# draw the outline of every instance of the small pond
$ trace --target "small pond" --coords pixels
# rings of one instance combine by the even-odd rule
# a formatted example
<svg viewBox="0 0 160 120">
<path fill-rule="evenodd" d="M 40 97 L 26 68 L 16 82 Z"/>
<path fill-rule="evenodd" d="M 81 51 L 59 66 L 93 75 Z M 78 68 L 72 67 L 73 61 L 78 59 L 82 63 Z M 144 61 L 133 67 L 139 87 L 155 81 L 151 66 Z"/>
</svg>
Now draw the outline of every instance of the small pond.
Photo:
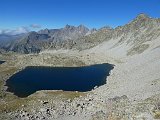
<svg viewBox="0 0 160 120">
<path fill-rule="evenodd" d="M 113 69 L 113 65 L 105 63 L 106 64 L 99 64 L 90 66 L 80 67 L 36 67 L 30 66 L 32 67 L 27 67 L 23 70 L 17 73 L 11 77 L 6 81 L 6 86 L 8 86 L 7 91 L 11 92 L 20 97 L 26 97 L 40 90 L 55 90 L 72 91 L 76 91 L 85 92 L 94 89 L 94 87 L 99 86 L 106 84 L 106 77 L 109 76 L 110 71 Z"/>
</svg>

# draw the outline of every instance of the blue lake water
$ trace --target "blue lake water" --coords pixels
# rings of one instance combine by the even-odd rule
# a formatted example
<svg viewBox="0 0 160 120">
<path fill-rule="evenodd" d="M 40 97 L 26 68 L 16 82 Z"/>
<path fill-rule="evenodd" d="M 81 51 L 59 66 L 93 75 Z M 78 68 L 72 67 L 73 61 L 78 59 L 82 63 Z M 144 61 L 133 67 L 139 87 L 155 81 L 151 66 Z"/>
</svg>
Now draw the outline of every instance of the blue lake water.
<svg viewBox="0 0 160 120">
<path fill-rule="evenodd" d="M 96 86 L 100 86 L 104 84 L 106 84 L 106 77 L 109 76 L 109 72 L 113 69 L 113 65 L 105 63 L 106 64 L 99 64 L 90 66 L 80 67 L 33 67 L 28 67 L 9 78 L 6 82 L 6 86 L 8 86 L 8 87 L 7 91 L 12 92 L 16 95 L 20 97 L 26 97 L 32 94 L 37 91 L 42 90 L 56 90 L 73 91 L 77 91 L 84 92 L 92 90 Z"/>
</svg>

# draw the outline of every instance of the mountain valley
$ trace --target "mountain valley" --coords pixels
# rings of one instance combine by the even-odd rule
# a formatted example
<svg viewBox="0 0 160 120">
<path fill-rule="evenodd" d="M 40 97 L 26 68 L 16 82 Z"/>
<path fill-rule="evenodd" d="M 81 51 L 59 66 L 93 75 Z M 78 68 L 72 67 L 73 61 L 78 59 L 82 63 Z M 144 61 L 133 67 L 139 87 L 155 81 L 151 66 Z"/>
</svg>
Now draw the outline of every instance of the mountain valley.
<svg viewBox="0 0 160 120">
<path fill-rule="evenodd" d="M 140 14 L 133 20 L 123 26 L 115 27 L 117 28 L 104 27 L 100 29 L 90 29 L 82 25 L 76 26 L 67 25 L 63 28 L 59 29 L 46 29 L 35 32 L 33 31 L 28 33 L 16 35 L 8 35 L 0 34 L 0 60 L 5 62 L 0 65 L 0 119 L 4 120 L 13 119 L 21 119 L 26 120 L 31 119 L 42 120 L 40 119 L 54 120 L 52 119 L 61 120 L 140 120 L 152 120 L 160 119 L 160 42 L 160 18 L 152 18 L 144 14 Z M 76 92 L 56 90 L 41 90 L 25 98 L 20 98 L 12 93 L 6 91 L 5 83 L 10 77 L 29 66 L 39 66 L 62 67 L 77 67 L 98 64 L 102 64 L 105 63 L 114 64 L 114 69 L 110 71 L 110 76 L 107 77 L 107 83 L 88 92 Z"/>
</svg>

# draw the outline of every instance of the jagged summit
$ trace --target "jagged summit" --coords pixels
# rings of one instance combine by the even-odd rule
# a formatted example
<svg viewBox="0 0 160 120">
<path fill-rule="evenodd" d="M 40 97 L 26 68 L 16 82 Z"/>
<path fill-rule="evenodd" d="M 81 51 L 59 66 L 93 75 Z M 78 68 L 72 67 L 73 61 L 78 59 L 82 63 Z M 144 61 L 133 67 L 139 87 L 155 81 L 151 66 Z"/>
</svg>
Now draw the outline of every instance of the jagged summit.
<svg viewBox="0 0 160 120">
<path fill-rule="evenodd" d="M 47 29 L 44 29 L 37 32 L 40 34 L 49 34 L 50 32 L 50 30 L 46 28 Z"/>
<path fill-rule="evenodd" d="M 107 25 L 103 27 L 98 30 L 109 30 L 113 29 L 113 28 Z"/>
<path fill-rule="evenodd" d="M 68 24 L 63 28 L 61 29 L 72 29 L 76 27 Z"/>
<path fill-rule="evenodd" d="M 89 27 L 88 29 L 85 25 L 81 24 L 78 26 L 77 27 L 72 25 L 67 24 L 64 28 L 61 29 L 75 30 L 84 31 L 84 32 L 89 31 Z"/>
<path fill-rule="evenodd" d="M 129 23 L 123 26 L 118 27 L 114 29 L 108 26 L 105 26 L 97 30 L 98 29 L 90 29 L 83 25 L 75 26 L 69 25 L 67 24 L 64 28 L 58 29 L 44 29 L 37 32 L 31 32 L 29 33 L 19 40 L 16 40 L 14 44 L 7 44 L 7 48 L 4 44 L 3 48 L 7 50 L 13 50 L 16 52 L 28 53 L 35 52 L 37 47 L 38 48 L 38 52 L 45 49 L 56 49 L 54 48 L 59 49 L 61 48 L 66 49 L 72 49 L 72 48 L 80 50 L 89 49 L 87 48 L 93 47 L 100 43 L 104 41 L 107 41 L 115 39 L 120 39 L 120 41 L 116 44 L 120 44 L 122 43 L 126 40 L 128 40 L 127 43 L 136 43 L 137 46 L 143 43 L 149 39 L 152 38 L 155 33 L 152 33 L 152 31 L 156 31 L 158 37 L 158 30 L 157 30 L 160 25 L 160 22 L 157 22 L 157 19 L 151 18 L 148 15 L 144 14 L 139 14 L 138 16 Z M 151 36 L 149 37 L 144 37 L 146 36 Z M 31 49 L 34 48 L 34 50 Z"/>
<path fill-rule="evenodd" d="M 88 29 L 85 25 L 81 24 L 77 27 L 80 28 L 87 28 Z"/>
<path fill-rule="evenodd" d="M 144 19 L 151 18 L 146 14 L 142 13 L 140 14 L 135 18 L 138 19 Z"/>
<path fill-rule="evenodd" d="M 78 30 L 89 31 L 89 27 L 88 29 L 85 25 L 80 24 L 82 25 L 80 25 L 76 28 L 80 29 Z"/>
<path fill-rule="evenodd" d="M 134 19 L 132 19 L 134 20 L 130 22 L 140 22 L 138 23 L 142 22 L 140 23 L 151 20 L 151 18 L 147 15 L 142 13 L 140 14 Z"/>
</svg>

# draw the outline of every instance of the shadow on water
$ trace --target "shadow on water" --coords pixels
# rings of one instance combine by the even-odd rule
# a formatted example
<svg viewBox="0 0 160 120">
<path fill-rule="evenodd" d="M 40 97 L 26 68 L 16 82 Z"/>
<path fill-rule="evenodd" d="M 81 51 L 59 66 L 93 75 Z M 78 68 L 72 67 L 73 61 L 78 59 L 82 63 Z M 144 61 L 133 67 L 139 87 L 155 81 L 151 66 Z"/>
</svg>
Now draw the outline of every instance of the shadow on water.
<svg viewBox="0 0 160 120">
<path fill-rule="evenodd" d="M 12 92 L 19 97 L 26 97 L 40 90 L 56 90 L 73 91 L 77 91 L 84 92 L 92 90 L 96 86 L 100 86 L 104 84 L 106 84 L 106 77 L 109 76 L 110 71 L 114 68 L 112 64 L 109 64 L 106 63 L 102 64 L 98 64 L 90 66 L 80 67 L 32 67 L 34 66 L 28 67 L 14 75 L 7 80 L 6 85 L 8 87 L 7 91 Z"/>
<path fill-rule="evenodd" d="M 0 61 L 0 64 L 2 64 L 6 61 Z"/>
</svg>

